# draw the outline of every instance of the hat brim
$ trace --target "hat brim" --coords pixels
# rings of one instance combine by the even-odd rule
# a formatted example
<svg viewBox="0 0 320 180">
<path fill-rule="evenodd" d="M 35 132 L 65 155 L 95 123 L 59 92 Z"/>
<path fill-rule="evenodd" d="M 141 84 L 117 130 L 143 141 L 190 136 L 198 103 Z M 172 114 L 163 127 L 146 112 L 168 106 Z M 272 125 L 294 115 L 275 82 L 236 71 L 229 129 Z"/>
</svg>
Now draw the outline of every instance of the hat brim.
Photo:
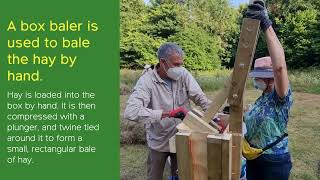
<svg viewBox="0 0 320 180">
<path fill-rule="evenodd" d="M 264 70 L 253 70 L 249 73 L 248 77 L 253 78 L 274 78 L 273 70 L 266 69 Z"/>
</svg>

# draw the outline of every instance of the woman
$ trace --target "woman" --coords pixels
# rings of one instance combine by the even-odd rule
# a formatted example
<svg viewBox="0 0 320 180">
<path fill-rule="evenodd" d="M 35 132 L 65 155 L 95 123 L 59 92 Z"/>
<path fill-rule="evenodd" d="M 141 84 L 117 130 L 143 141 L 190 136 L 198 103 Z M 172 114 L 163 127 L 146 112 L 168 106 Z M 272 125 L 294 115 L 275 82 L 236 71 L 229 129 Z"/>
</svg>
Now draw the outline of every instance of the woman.
<svg viewBox="0 0 320 180">
<path fill-rule="evenodd" d="M 245 114 L 245 121 L 247 132 L 244 137 L 252 147 L 263 149 L 263 148 L 267 148 L 262 154 L 262 155 L 252 160 L 247 160 L 246 176 L 248 180 L 288 180 L 292 166 L 290 154 L 288 148 L 287 125 L 289 118 L 289 113 L 293 102 L 291 89 L 290 89 L 284 53 L 283 49 L 272 27 L 265 8 L 256 2 L 248 7 L 247 17 L 260 20 L 260 25 L 262 30 L 265 34 L 267 44 L 270 57 L 265 57 L 257 59 L 254 65 L 254 70 L 248 75 L 253 79 L 255 87 L 263 92 L 262 94 Z"/>
</svg>

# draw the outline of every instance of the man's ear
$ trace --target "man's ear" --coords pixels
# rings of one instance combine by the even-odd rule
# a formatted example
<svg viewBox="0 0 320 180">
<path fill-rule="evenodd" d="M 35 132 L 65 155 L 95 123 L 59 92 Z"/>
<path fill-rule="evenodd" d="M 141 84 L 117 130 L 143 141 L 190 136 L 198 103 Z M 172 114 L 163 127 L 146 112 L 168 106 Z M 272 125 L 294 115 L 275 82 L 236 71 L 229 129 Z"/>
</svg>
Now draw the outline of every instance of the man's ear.
<svg viewBox="0 0 320 180">
<path fill-rule="evenodd" d="M 161 63 L 159 64 L 163 64 L 162 65 L 166 70 L 168 67 L 168 66 L 165 62 L 166 60 L 162 58 L 161 58 L 159 62 Z"/>
<path fill-rule="evenodd" d="M 159 59 L 160 68 L 162 68 L 165 72 L 165 69 L 168 68 L 164 66 L 166 66 L 164 62 L 166 60 L 162 58 Z"/>
</svg>

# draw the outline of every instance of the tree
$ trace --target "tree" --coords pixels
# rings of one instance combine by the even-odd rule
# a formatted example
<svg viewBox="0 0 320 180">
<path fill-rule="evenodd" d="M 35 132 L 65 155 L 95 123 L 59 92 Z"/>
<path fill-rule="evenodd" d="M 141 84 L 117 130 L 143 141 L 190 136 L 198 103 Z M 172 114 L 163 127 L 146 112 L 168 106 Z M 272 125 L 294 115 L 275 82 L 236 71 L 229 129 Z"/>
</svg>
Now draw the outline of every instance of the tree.
<svg viewBox="0 0 320 180">
<path fill-rule="evenodd" d="M 221 67 L 221 61 L 218 55 L 218 53 L 221 47 L 221 39 L 216 39 L 208 34 L 208 33 L 199 27 L 194 23 L 193 24 L 189 24 L 184 27 L 178 33 L 174 35 L 169 37 L 169 41 L 177 42 L 183 49 L 185 53 L 185 58 L 184 63 L 186 68 L 193 70 L 211 70 L 216 69 Z"/>
<path fill-rule="evenodd" d="M 155 54 L 156 49 L 158 48 L 161 43 L 161 39 L 153 38 L 149 36 L 142 32 L 143 27 L 147 21 L 147 8 L 145 5 L 143 0 L 121 0 L 120 19 L 121 22 L 120 27 L 120 53 L 121 67 L 132 68 L 142 68 L 144 64 L 154 64 L 157 60 Z"/>
<path fill-rule="evenodd" d="M 320 34 L 319 29 L 320 25 L 319 0 L 288 0 L 290 1 L 283 0 L 279 1 L 273 0 L 269 0 L 266 4 L 270 7 L 269 9 L 273 23 L 273 28 L 274 27 L 283 45 L 285 52 L 286 58 L 288 65 L 292 68 L 298 68 L 303 67 L 316 66 L 320 65 L 320 61 L 319 57 L 320 53 Z"/>
<path fill-rule="evenodd" d="M 266 6 L 269 12 L 269 16 L 272 21 L 272 25 L 276 32 L 283 46 L 287 63 L 290 68 L 297 68 L 313 66 L 319 66 L 320 62 L 319 58 L 320 52 L 320 33 L 319 29 L 320 25 L 319 17 L 319 1 L 315 0 L 266 0 Z M 268 55 L 268 51 L 266 41 L 263 33 L 260 33 L 260 35 L 256 49 L 255 58 L 256 58 Z M 244 14 L 246 7 L 242 7 L 242 13 Z"/>
<path fill-rule="evenodd" d="M 284 45 L 287 61 L 290 66 L 296 68 L 303 67 L 307 67 L 315 65 L 320 65 L 319 57 L 320 53 L 320 49 L 319 48 L 320 44 L 319 37 L 319 16 L 317 10 L 313 9 L 305 9 L 307 10 L 298 11 L 294 13 L 288 13 L 285 19 L 282 23 L 279 31 L 281 35 L 281 39 Z"/>
<path fill-rule="evenodd" d="M 143 31 L 145 33 L 152 37 L 159 37 L 157 38 L 167 39 L 168 37 L 173 35 L 177 33 L 182 26 L 184 26 L 186 13 L 184 13 L 185 9 L 181 6 L 173 1 L 174 2 L 161 3 L 154 6 L 149 7 L 147 22 L 147 23 Z"/>
<path fill-rule="evenodd" d="M 220 46 L 221 46 L 217 52 L 222 63 L 222 64 L 227 65 L 234 58 L 237 46 L 237 42 L 240 30 L 238 18 L 239 17 L 239 13 L 237 9 L 231 7 L 228 0 L 185 0 L 185 3 L 188 8 L 189 12 L 191 21 L 196 23 L 200 27 L 206 31 L 209 35 L 216 39 L 220 40 Z"/>
</svg>

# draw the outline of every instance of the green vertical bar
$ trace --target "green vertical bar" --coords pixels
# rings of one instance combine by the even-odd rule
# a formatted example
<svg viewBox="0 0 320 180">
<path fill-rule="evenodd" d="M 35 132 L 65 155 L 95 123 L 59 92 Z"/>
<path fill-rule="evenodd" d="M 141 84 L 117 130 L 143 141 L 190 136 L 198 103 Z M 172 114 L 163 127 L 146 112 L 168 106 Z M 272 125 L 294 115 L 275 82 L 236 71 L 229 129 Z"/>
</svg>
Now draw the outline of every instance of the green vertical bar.
<svg viewBox="0 0 320 180">
<path fill-rule="evenodd" d="M 119 1 L 114 0 L 98 1 L 100 0 L 82 1 L 72 1 L 60 0 L 48 1 L 32 0 L 19 2 L 6 0 L 1 2 L 0 17 L 0 55 L 1 59 L 0 64 L 0 173 L 0 179 L 11 180 L 18 180 L 22 179 L 31 180 L 85 180 L 120 179 L 119 160 L 119 138 L 120 134 L 119 125 Z M 5 160 L 8 155 L 5 148 L 7 144 L 6 139 L 6 116 L 7 111 L 6 106 L 6 92 L 9 90 L 22 91 L 87 91 L 96 93 L 96 104 L 97 108 L 95 111 L 88 113 L 88 119 L 100 123 L 100 132 L 96 135 L 90 135 L 86 136 L 87 144 L 91 144 L 97 147 L 97 153 L 79 153 L 59 155 L 49 154 L 32 154 L 37 163 L 29 166 L 21 165 L 8 165 Z M 51 32 L 43 33 L 6 32 L 7 26 L 11 19 L 18 23 L 21 20 L 39 22 L 49 22 L 49 20 L 60 22 L 67 20 L 77 22 L 83 22 L 87 20 L 98 23 L 99 31 L 95 33 L 81 32 L 71 32 L 55 33 Z M 45 48 L 37 49 L 25 49 L 7 50 L 7 38 L 22 38 L 27 37 L 31 39 L 37 36 L 53 39 L 59 39 L 63 36 L 76 39 L 79 36 L 91 40 L 91 47 L 87 49 L 49 49 Z M 63 53 L 67 55 L 78 55 L 78 61 L 72 69 L 65 66 L 57 65 L 51 68 L 44 66 L 23 65 L 15 66 L 7 64 L 7 54 L 13 52 L 17 54 L 30 56 L 34 53 L 41 55 L 59 55 Z M 34 82 L 8 82 L 6 78 L 8 69 L 15 71 L 33 72 L 39 70 L 44 81 Z"/>
</svg>

